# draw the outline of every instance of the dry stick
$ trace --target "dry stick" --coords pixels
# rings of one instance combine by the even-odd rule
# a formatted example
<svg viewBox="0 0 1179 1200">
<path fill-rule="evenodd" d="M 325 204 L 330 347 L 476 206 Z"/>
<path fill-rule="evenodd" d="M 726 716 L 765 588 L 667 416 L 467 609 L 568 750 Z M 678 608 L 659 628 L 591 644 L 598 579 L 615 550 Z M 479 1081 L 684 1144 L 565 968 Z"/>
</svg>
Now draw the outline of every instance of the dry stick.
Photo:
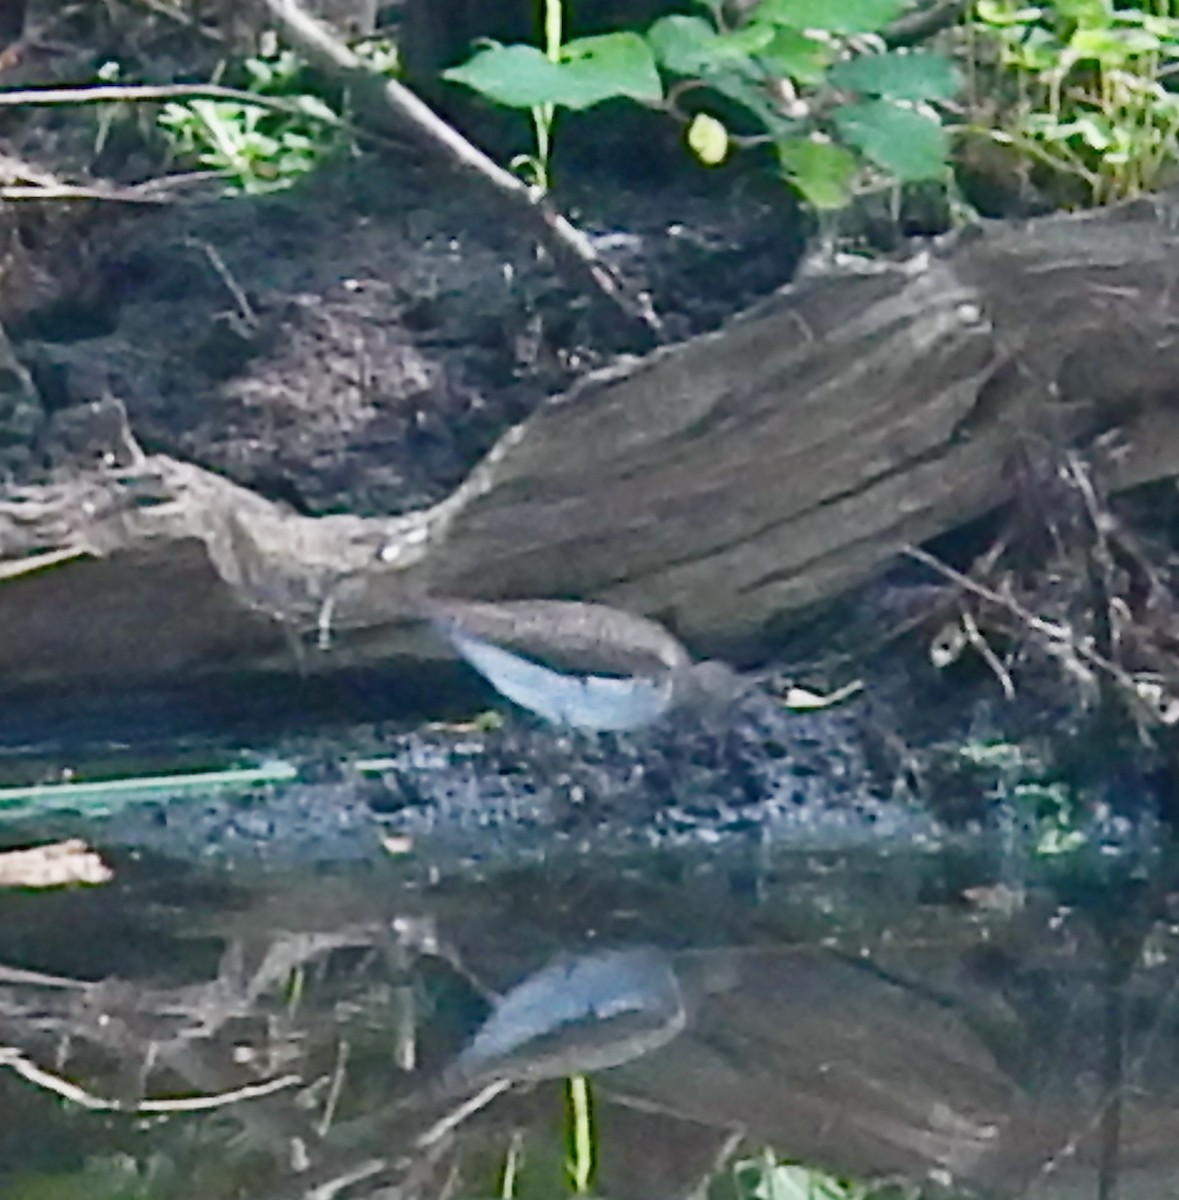
<svg viewBox="0 0 1179 1200">
<path fill-rule="evenodd" d="M 1066 647 L 1091 665 L 1103 671 L 1133 694 L 1138 694 L 1132 677 L 1122 668 L 1079 640 L 1067 626 L 1054 624 L 1037 616 L 1014 599 L 988 588 L 917 547 L 907 546 L 904 551 L 907 556 L 925 565 L 979 597 L 1002 607 L 1050 643 Z"/>
<path fill-rule="evenodd" d="M 0 90 L 0 107 L 36 106 L 73 106 L 97 104 L 201 100 L 224 101 L 251 105 L 319 122 L 343 129 L 353 127 L 341 118 L 304 110 L 293 101 L 213 84 L 171 84 L 167 85 L 101 85 L 61 88 L 35 88 L 15 90 Z"/>
<path fill-rule="evenodd" d="M 174 193 L 201 183 L 222 178 L 222 173 L 215 171 L 186 171 L 180 173 L 153 178 L 138 184 L 117 186 L 99 182 L 88 184 L 72 184 L 54 180 L 45 180 L 28 184 L 0 184 L 0 199 L 19 201 L 92 200 L 118 203 L 161 206 L 175 203 Z"/>
<path fill-rule="evenodd" d="M 451 165 L 481 180 L 504 205 L 548 248 L 558 266 L 592 295 L 608 303 L 608 312 L 645 345 L 660 338 L 663 329 L 646 295 L 632 296 L 608 265 L 598 256 L 589 238 L 553 209 L 543 197 L 502 168 L 436 114 L 426 103 L 404 85 L 370 70 L 360 58 L 319 21 L 305 12 L 296 0 L 261 0 L 283 36 L 316 67 L 339 76 L 377 97 L 384 110 Z"/>
<path fill-rule="evenodd" d="M 212 245 L 197 238 L 185 237 L 182 244 L 193 247 L 203 252 L 215 273 L 230 293 L 238 307 L 239 314 L 248 327 L 255 330 L 259 327 L 260 321 L 244 290 L 236 281 L 219 253 Z"/>
<path fill-rule="evenodd" d="M 144 1101 L 134 1106 L 126 1106 L 118 1101 L 99 1096 L 62 1077 L 40 1067 L 15 1047 L 0 1047 L 0 1067 L 9 1068 L 28 1081 L 91 1111 L 102 1111 L 156 1114 L 205 1111 L 268 1095 L 294 1086 L 302 1082 L 300 1075 L 289 1074 L 263 1083 L 248 1085 L 215 1095 Z"/>
<path fill-rule="evenodd" d="M 125 85 L 94 85 L 79 87 L 0 90 L 0 107 L 76 106 L 115 103 L 140 103 L 205 100 L 230 102 L 253 106 L 318 123 L 382 145 L 399 145 L 391 139 L 327 111 L 306 111 L 294 101 L 214 84 L 185 84 L 147 85 L 129 84 Z M 173 186 L 166 177 L 121 190 L 148 192 L 154 187 Z M 175 177 L 175 181 L 216 177 L 217 172 L 191 172 L 185 176 Z M 130 198 L 121 194 L 109 198 L 116 199 Z"/>
<path fill-rule="evenodd" d="M 1015 600 L 981 584 L 914 546 L 905 546 L 906 556 L 929 567 L 970 592 L 1007 610 L 1051 644 L 1067 648 L 1080 659 L 1102 671 L 1125 691 L 1126 696 L 1134 698 L 1149 709 L 1153 708 L 1128 671 L 1083 642 L 1065 625 L 1055 625 L 1032 612 Z M 1155 710 L 1153 715 L 1167 725 L 1174 724 Z M 1147 739 L 1147 734 L 1139 723 L 1139 736 Z"/>
</svg>

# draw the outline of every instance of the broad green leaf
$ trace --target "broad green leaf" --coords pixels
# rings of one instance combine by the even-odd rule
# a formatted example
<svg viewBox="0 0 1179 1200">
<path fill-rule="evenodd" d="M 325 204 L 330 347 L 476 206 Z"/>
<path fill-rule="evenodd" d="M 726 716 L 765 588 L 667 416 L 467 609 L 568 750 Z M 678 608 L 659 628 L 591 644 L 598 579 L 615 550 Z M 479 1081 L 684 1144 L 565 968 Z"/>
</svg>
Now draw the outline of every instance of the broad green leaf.
<svg viewBox="0 0 1179 1200">
<path fill-rule="evenodd" d="M 948 149 L 945 132 L 937 122 L 915 111 L 884 100 L 871 100 L 838 108 L 833 113 L 833 119 L 843 139 L 860 150 L 866 157 L 902 181 L 916 181 L 943 177 L 945 173 Z"/>
<path fill-rule="evenodd" d="M 697 75 L 705 71 L 712 60 L 713 50 L 717 34 L 708 21 L 701 17 L 674 15 L 661 18 L 652 24 L 645 35 L 648 43 L 658 63 L 670 72 L 681 75 Z"/>
<path fill-rule="evenodd" d="M 865 55 L 835 64 L 829 72 L 830 82 L 835 86 L 871 96 L 913 101 L 950 98 L 960 89 L 960 80 L 952 62 L 943 55 L 923 52 L 911 53 L 893 51 L 876 55 Z"/>
<path fill-rule="evenodd" d="M 904 0 L 763 0 L 757 11 L 757 19 L 801 30 L 823 30 L 844 34 L 876 32 L 896 18 L 904 6 Z"/>
<path fill-rule="evenodd" d="M 699 160 L 707 166 L 719 165 L 727 155 L 729 147 L 729 141 L 727 129 L 721 121 L 705 113 L 699 113 L 693 119 L 688 128 L 687 135 L 688 144 Z"/>
<path fill-rule="evenodd" d="M 786 176 L 815 209 L 834 209 L 844 207 L 849 199 L 851 182 L 857 167 L 855 156 L 845 148 L 832 143 L 806 139 L 786 138 L 777 143 L 779 161 Z"/>
<path fill-rule="evenodd" d="M 586 108 L 609 98 L 625 97 L 641 102 L 656 103 L 663 99 L 662 84 L 651 49 L 642 36 L 629 30 L 568 41 L 562 48 L 560 65 L 565 86 L 564 93 L 553 98 L 553 102 L 571 108 Z"/>
<path fill-rule="evenodd" d="M 553 63 L 539 48 L 527 45 L 493 46 L 479 52 L 465 63 L 444 72 L 442 77 L 471 87 L 495 102 L 511 108 L 533 109 L 549 103 L 572 109 L 584 109 L 610 98 L 623 97 L 652 102 L 662 99 L 662 87 L 649 46 L 636 34 L 626 32 L 576 40 L 563 46 L 561 63 Z"/>
<path fill-rule="evenodd" d="M 469 87 L 496 103 L 513 108 L 531 109 L 551 102 L 562 85 L 559 65 L 551 62 L 538 47 L 527 45 L 495 45 L 479 51 L 466 62 L 443 72 L 443 78 Z"/>
<path fill-rule="evenodd" d="M 658 63 L 673 74 L 704 77 L 721 70 L 743 70 L 747 73 L 755 73 L 749 52 L 718 34 L 706 20 L 698 17 L 671 15 L 653 22 L 646 35 L 646 40 Z"/>
<path fill-rule="evenodd" d="M 834 50 L 830 43 L 808 36 L 797 30 L 782 26 L 775 29 L 773 38 L 758 54 L 759 61 L 772 71 L 802 84 L 816 84 L 822 79 L 834 55 Z"/>
</svg>

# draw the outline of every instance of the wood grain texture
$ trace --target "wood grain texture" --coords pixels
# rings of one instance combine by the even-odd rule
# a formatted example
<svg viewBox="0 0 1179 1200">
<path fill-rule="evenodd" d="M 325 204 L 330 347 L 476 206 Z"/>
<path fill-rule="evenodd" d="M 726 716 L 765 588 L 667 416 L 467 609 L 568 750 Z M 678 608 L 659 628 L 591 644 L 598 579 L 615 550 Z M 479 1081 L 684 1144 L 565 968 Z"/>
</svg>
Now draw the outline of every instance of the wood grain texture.
<svg viewBox="0 0 1179 1200">
<path fill-rule="evenodd" d="M 304 670 L 327 670 L 397 654 L 438 654 L 438 645 L 409 622 L 425 593 L 492 599 L 542 597 L 599 600 L 665 621 L 695 654 L 737 651 L 763 640 L 794 612 L 852 586 L 886 565 L 904 545 L 942 533 L 1005 501 L 1022 447 L 1049 441 L 1083 444 L 1095 434 L 1114 430 L 1125 447 L 1117 466 L 1121 487 L 1179 473 L 1176 222 L 1163 201 L 1106 212 L 971 229 L 906 262 L 802 280 L 716 332 L 590 376 L 507 433 L 452 496 L 430 509 L 391 520 L 297 517 L 199 468 L 156 457 L 128 470 L 88 473 L 64 484 L 0 496 L 0 559 L 73 548 L 107 559 L 102 571 L 82 561 L 24 574 L 0 587 L 0 627 L 23 641 L 19 653 L 0 645 L 0 675 L 10 687 L 52 662 L 59 673 L 110 660 L 111 630 L 71 612 L 70 655 L 56 647 L 69 580 L 85 575 L 89 610 L 124 630 L 115 638 L 142 671 L 203 668 L 213 641 L 221 661 L 274 666 L 289 650 L 259 647 L 258 617 L 313 644 L 328 630 L 331 652 L 307 655 Z M 171 641 L 155 651 L 119 613 L 167 612 Z M 208 588 L 192 582 L 194 555 L 206 564 Z M 169 554 L 186 585 L 169 583 Z M 35 622 L 17 611 L 45 608 Z"/>
</svg>

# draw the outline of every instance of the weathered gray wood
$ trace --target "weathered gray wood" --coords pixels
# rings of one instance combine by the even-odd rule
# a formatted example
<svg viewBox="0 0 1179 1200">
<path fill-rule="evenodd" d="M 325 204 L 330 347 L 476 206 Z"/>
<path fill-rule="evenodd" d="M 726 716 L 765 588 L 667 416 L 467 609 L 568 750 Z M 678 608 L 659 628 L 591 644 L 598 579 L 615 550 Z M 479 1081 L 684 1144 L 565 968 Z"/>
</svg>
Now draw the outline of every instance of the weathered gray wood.
<svg viewBox="0 0 1179 1200">
<path fill-rule="evenodd" d="M 1027 439 L 1063 439 L 1116 428 L 1126 446 L 1118 465 L 1124 485 L 1179 472 L 1179 408 L 1172 399 L 1179 360 L 1176 320 L 1177 237 L 1166 205 L 1139 203 L 1119 211 L 974 230 L 904 264 L 804 280 L 715 333 L 592 376 L 507 433 L 455 494 L 432 509 L 395 520 L 297 517 L 194 467 L 161 458 L 0 502 L 0 558 L 72 547 L 107 560 L 50 565 L 3 581 L 0 593 L 0 676 L 6 684 L 133 664 L 137 674 L 239 663 L 276 666 L 291 661 L 281 627 L 305 634 L 307 670 L 365 661 L 428 643 L 400 640 L 399 625 L 423 590 L 483 597 L 546 596 L 599 599 L 668 620 L 696 652 L 749 645 L 794 611 L 851 586 L 885 565 L 905 543 L 929 538 L 987 510 L 1011 495 L 1013 460 Z M 166 649 L 137 634 L 152 612 L 168 626 Z M 332 631 L 330 654 L 315 648 L 317 626 Z"/>
</svg>

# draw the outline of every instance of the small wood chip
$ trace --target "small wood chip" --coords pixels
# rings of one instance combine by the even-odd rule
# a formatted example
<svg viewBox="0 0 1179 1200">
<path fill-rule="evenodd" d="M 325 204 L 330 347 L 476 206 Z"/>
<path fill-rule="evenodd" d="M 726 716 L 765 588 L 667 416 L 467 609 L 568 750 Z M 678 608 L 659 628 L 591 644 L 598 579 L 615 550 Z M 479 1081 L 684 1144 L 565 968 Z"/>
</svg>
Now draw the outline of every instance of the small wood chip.
<svg viewBox="0 0 1179 1200">
<path fill-rule="evenodd" d="M 95 851 L 90 850 L 81 839 L 73 839 L 31 848 L 0 853 L 0 887 L 48 888 L 76 884 L 95 885 L 105 883 L 113 878 L 113 872 Z"/>
</svg>

